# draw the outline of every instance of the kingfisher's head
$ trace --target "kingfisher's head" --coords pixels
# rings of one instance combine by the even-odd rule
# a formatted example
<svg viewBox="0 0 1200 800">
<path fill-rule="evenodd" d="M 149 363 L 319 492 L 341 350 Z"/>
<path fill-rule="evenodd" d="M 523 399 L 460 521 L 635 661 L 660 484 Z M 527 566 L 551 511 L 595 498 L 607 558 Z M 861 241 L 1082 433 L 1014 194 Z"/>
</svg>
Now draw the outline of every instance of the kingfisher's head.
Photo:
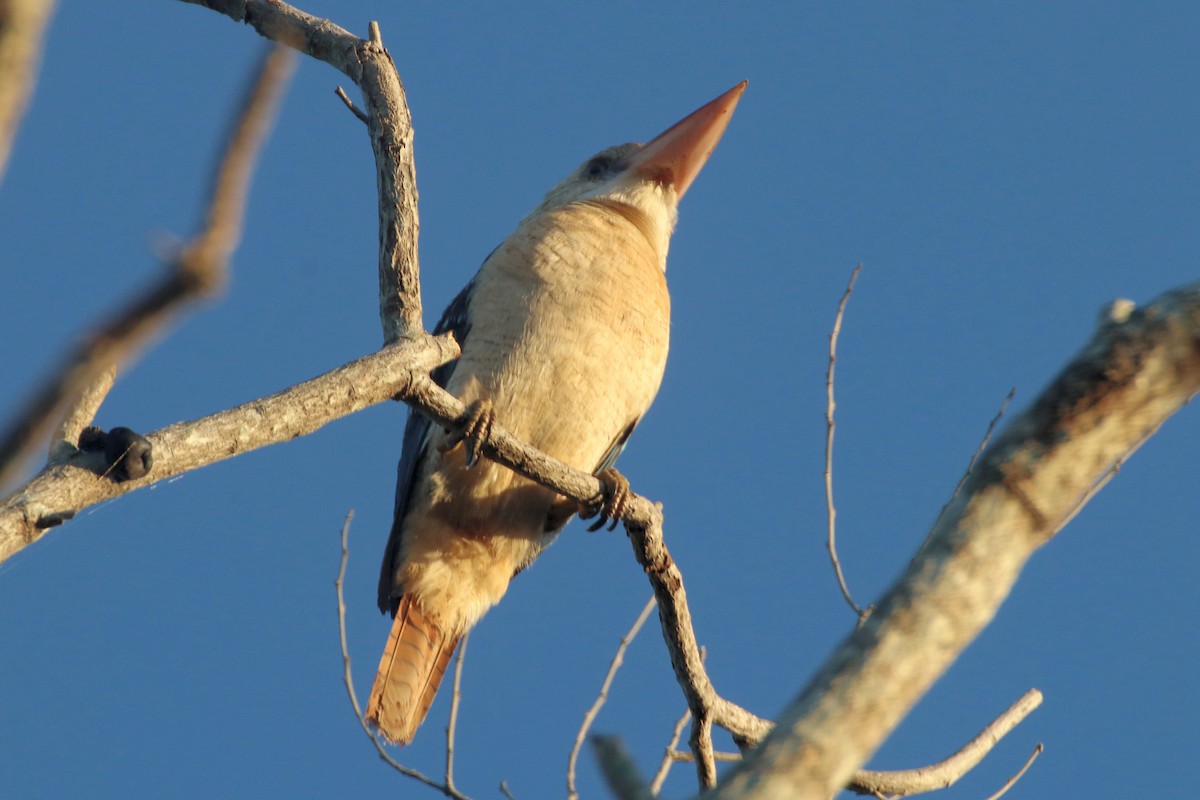
<svg viewBox="0 0 1200 800">
<path fill-rule="evenodd" d="M 645 144 L 631 143 L 608 148 L 588 159 L 548 193 L 532 213 L 537 214 L 578 202 L 595 202 L 633 210 L 646 220 L 664 257 L 667 243 L 676 222 L 678 203 L 698 174 L 724 132 L 747 83 L 743 81 L 722 95 L 698 109 Z"/>
</svg>

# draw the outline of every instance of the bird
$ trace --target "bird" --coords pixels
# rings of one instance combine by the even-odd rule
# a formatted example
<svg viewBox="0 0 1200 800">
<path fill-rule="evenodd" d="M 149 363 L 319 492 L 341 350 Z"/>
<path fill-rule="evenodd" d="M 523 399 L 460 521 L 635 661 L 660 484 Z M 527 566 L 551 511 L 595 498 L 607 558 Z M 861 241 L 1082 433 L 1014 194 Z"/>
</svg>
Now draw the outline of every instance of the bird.
<svg viewBox="0 0 1200 800">
<path fill-rule="evenodd" d="M 574 467 L 598 475 L 605 489 L 599 525 L 619 517 L 629 484 L 612 466 L 660 388 L 668 352 L 670 305 L 665 276 L 669 242 L 677 219 L 677 206 L 720 139 L 746 86 L 745 80 L 647 142 L 613 146 L 594 155 L 558 183 L 485 260 L 475 276 L 449 305 L 433 333 L 452 333 L 462 349 L 458 358 L 431 373 L 432 379 L 468 407 L 466 430 L 454 434 L 412 410 L 404 430 L 392 528 L 382 561 L 378 591 L 379 609 L 394 618 L 368 702 L 366 717 L 387 742 L 409 744 L 427 714 L 458 642 L 504 595 L 512 578 L 532 563 L 576 513 L 594 512 L 478 454 L 495 420 L 521 440 Z"/>
</svg>

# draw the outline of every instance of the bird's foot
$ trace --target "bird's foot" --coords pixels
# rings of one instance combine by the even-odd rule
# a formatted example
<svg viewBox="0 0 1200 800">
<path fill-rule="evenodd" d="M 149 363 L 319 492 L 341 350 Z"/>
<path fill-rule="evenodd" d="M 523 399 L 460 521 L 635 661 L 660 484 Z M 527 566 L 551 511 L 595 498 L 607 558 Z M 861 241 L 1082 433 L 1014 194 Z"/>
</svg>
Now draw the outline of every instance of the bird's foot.
<svg viewBox="0 0 1200 800">
<path fill-rule="evenodd" d="M 116 482 L 121 482 L 141 478 L 148 474 L 153 464 L 153 450 L 151 442 L 131 429 L 123 427 L 114 428 L 107 432 L 95 427 L 88 427 L 80 434 L 79 449 L 83 451 L 103 452 L 103 467 L 101 474 Z"/>
<path fill-rule="evenodd" d="M 581 510 L 580 515 L 582 519 L 588 519 L 599 514 L 597 521 L 587 528 L 589 532 L 596 532 L 607 524 L 610 531 L 614 529 L 625 512 L 632 494 L 629 481 L 614 468 L 609 467 L 596 475 L 601 484 L 601 493 Z"/>
<path fill-rule="evenodd" d="M 461 428 L 457 431 L 450 434 L 438 450 L 444 454 L 451 452 L 461 444 L 466 450 L 465 467 L 470 468 L 477 464 L 482 454 L 483 447 L 490 437 L 495 421 L 495 411 L 491 401 L 484 399 L 480 399 L 471 403 L 466 410 Z"/>
</svg>

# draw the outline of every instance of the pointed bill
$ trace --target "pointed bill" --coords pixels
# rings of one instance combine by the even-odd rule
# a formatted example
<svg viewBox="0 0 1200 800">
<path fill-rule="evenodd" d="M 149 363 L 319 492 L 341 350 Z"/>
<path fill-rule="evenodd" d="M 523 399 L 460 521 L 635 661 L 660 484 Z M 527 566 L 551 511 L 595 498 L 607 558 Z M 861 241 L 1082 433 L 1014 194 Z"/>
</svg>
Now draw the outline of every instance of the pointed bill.
<svg viewBox="0 0 1200 800">
<path fill-rule="evenodd" d="M 701 169 L 724 132 L 747 83 L 743 81 L 724 94 L 695 111 L 662 133 L 642 148 L 631 160 L 630 167 L 645 177 L 674 187 L 679 198 L 683 196 Z"/>
</svg>

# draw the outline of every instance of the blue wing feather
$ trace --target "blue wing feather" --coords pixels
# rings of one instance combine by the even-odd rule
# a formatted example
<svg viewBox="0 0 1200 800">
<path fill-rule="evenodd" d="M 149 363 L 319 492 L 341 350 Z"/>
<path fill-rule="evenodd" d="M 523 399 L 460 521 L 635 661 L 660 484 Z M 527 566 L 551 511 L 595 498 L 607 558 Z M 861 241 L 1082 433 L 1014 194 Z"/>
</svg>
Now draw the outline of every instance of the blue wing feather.
<svg viewBox="0 0 1200 800">
<path fill-rule="evenodd" d="M 630 422 L 617 436 L 606 451 L 599 464 L 593 474 L 597 474 L 613 466 L 619 456 L 623 451 L 629 439 L 640 420 L 640 417 Z"/>
<path fill-rule="evenodd" d="M 382 562 L 378 591 L 378 604 L 381 611 L 394 614 L 401 594 L 396 575 L 399 564 L 401 532 L 421 464 L 425 456 L 426 442 L 431 423 L 427 417 L 410 408 L 403 438 L 402 451 L 398 467 L 393 524 Z M 470 329 L 469 307 L 475 283 L 472 279 L 448 306 L 432 332 L 436 335 L 452 332 L 461 349 L 465 345 Z M 440 386 L 446 386 L 457 362 L 452 361 L 431 371 L 431 378 Z"/>
</svg>

